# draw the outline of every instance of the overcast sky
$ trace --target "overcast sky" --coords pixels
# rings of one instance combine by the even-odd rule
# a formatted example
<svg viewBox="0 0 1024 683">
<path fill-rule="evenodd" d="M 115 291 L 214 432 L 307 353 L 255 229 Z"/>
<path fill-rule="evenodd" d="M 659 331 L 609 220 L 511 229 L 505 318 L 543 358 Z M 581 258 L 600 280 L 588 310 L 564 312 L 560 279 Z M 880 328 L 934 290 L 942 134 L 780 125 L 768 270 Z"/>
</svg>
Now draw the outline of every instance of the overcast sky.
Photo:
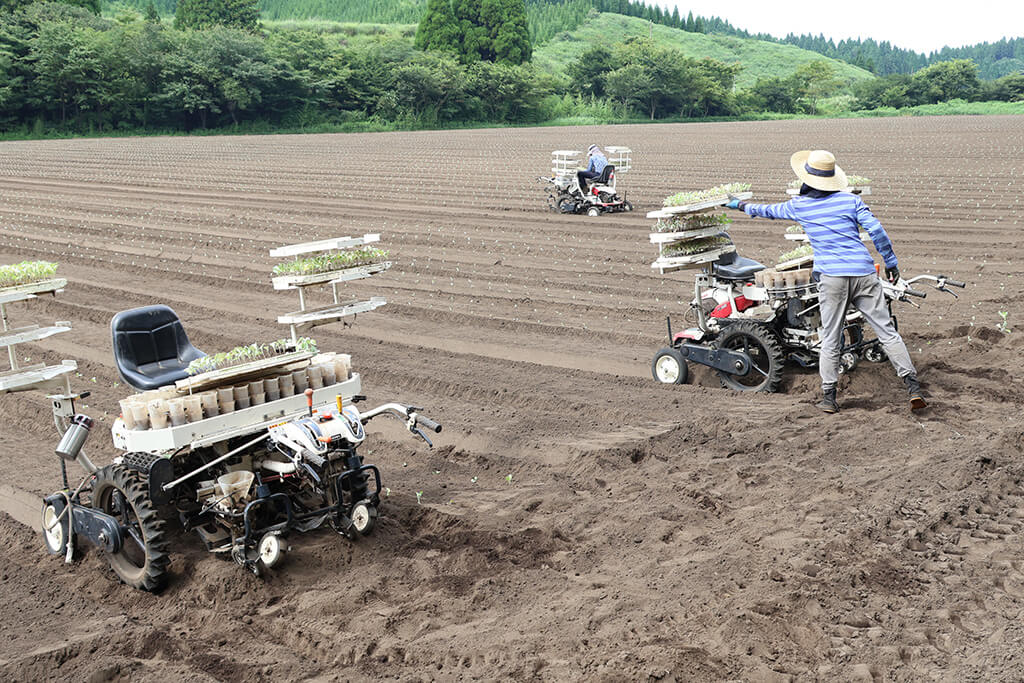
<svg viewBox="0 0 1024 683">
<path fill-rule="evenodd" d="M 1004 37 L 1024 37 L 1024 0 L 976 0 L 972 3 L 911 0 L 843 0 L 831 2 L 799 0 L 781 3 L 758 0 L 733 0 L 725 2 L 706 0 L 654 0 L 664 8 L 677 6 L 684 18 L 690 10 L 696 15 L 722 17 L 738 28 L 754 33 L 764 32 L 782 38 L 788 33 L 824 35 L 837 41 L 844 38 L 873 38 L 879 42 L 887 40 L 895 46 L 928 53 L 946 46 L 957 47 L 986 41 L 992 42 Z"/>
</svg>

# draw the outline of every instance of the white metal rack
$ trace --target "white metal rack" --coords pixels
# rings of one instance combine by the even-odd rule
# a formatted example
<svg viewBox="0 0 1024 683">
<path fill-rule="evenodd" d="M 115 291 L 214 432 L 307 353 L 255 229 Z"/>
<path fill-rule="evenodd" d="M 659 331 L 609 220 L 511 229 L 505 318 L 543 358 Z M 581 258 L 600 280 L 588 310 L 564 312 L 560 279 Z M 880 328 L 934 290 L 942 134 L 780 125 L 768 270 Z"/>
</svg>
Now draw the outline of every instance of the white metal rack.
<svg viewBox="0 0 1024 683">
<path fill-rule="evenodd" d="M 365 278 L 385 271 L 391 267 L 391 262 L 385 261 L 341 268 L 325 272 L 303 275 L 284 275 L 271 278 L 275 290 L 296 289 L 299 295 L 300 309 L 277 317 L 278 323 L 290 326 L 293 343 L 302 334 L 315 327 L 339 321 L 347 317 L 373 310 L 386 304 L 385 297 L 373 297 L 364 301 L 343 301 L 338 286 L 343 283 Z M 361 237 L 343 237 L 285 246 L 269 251 L 272 257 L 290 257 L 313 254 L 369 245 L 380 241 L 380 234 L 366 234 Z M 324 306 L 311 308 L 307 306 L 306 287 L 331 286 L 334 303 Z"/>
<path fill-rule="evenodd" d="M 48 366 L 44 364 L 20 365 L 16 345 L 41 340 L 71 330 L 71 322 L 59 321 L 51 326 L 42 327 L 34 324 L 15 328 L 11 326 L 7 306 L 11 303 L 33 300 L 44 294 L 57 295 L 68 284 L 64 278 L 54 278 L 38 282 L 0 289 L 0 317 L 2 324 L 0 335 L 0 348 L 7 347 L 10 369 L 0 373 L 0 393 L 34 390 L 42 390 L 56 393 L 71 394 L 69 374 L 77 370 L 77 362 L 65 359 L 60 365 Z"/>
<path fill-rule="evenodd" d="M 736 251 L 733 244 L 724 244 L 700 253 L 674 256 L 668 254 L 672 246 L 695 240 L 714 236 L 726 230 L 726 225 L 712 225 L 706 227 L 689 230 L 669 232 L 650 232 L 650 242 L 658 247 L 658 257 L 650 266 L 662 274 L 695 267 L 717 260 L 721 256 Z M 729 201 L 730 197 L 726 195 L 687 205 L 669 207 L 649 212 L 646 217 L 659 220 L 703 214 L 723 206 Z M 752 192 L 733 194 L 733 197 L 743 200 L 753 197 Z"/>
</svg>

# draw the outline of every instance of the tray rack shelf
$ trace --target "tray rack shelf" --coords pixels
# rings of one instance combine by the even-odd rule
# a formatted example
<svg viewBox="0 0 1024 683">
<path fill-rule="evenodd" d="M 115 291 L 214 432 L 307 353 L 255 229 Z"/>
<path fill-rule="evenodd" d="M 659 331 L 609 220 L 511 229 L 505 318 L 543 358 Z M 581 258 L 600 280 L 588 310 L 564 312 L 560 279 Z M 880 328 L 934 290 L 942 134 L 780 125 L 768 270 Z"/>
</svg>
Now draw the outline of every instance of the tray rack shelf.
<svg viewBox="0 0 1024 683">
<path fill-rule="evenodd" d="M 56 295 L 68 284 L 65 278 L 53 278 L 47 280 L 0 289 L 0 319 L 2 323 L 0 330 L 0 348 L 6 348 L 9 362 L 9 369 L 0 371 L 0 393 L 40 390 L 57 393 L 70 394 L 70 374 L 77 370 L 77 362 L 70 360 L 63 361 L 58 366 L 41 364 L 23 365 L 19 362 L 18 345 L 42 340 L 71 330 L 71 322 L 59 321 L 50 326 L 28 325 L 13 328 L 8 311 L 8 304 L 34 300 L 45 294 Z"/>
<path fill-rule="evenodd" d="M 726 230 L 726 225 L 713 225 L 690 230 L 671 232 L 660 232 L 654 231 L 650 233 L 650 242 L 658 247 L 658 256 L 650 266 L 662 274 L 692 268 L 715 261 L 722 256 L 735 251 L 735 246 L 731 243 L 715 247 L 701 253 L 674 256 L 667 253 L 672 247 L 686 242 L 714 236 Z M 729 200 L 728 196 L 722 196 L 682 206 L 669 207 L 649 212 L 646 217 L 658 220 L 698 215 L 710 212 L 725 205 Z M 743 192 L 733 196 L 744 200 L 753 197 L 751 192 Z"/>
<path fill-rule="evenodd" d="M 272 278 L 274 290 L 296 289 L 299 295 L 299 309 L 277 317 L 277 323 L 290 326 L 292 342 L 297 342 L 299 336 L 315 327 L 340 321 L 345 318 L 376 309 L 387 303 L 385 297 L 372 297 L 367 300 L 344 300 L 338 287 L 344 283 L 365 278 L 388 270 L 393 264 L 389 261 L 357 265 L 330 271 L 305 275 L 284 275 Z M 271 257 L 294 257 L 366 246 L 380 241 L 380 234 L 366 234 L 361 237 L 343 237 L 284 246 L 270 251 Z M 331 286 L 333 303 L 325 306 L 311 307 L 307 305 L 306 287 Z"/>
</svg>

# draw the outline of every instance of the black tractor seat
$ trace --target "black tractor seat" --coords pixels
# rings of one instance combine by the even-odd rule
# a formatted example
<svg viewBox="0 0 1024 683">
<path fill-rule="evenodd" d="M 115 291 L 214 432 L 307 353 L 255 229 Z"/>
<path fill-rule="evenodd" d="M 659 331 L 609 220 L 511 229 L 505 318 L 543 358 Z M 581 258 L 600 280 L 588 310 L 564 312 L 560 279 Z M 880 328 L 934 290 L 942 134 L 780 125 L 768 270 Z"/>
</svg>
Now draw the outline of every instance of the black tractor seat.
<svg viewBox="0 0 1024 683">
<path fill-rule="evenodd" d="M 172 309 L 164 305 L 152 305 L 119 312 L 112 318 L 111 325 L 114 358 L 120 375 L 129 385 L 138 390 L 149 390 L 172 384 L 189 376 L 187 369 L 191 361 L 207 355 L 191 344 L 177 315 Z"/>
<path fill-rule="evenodd" d="M 712 266 L 712 275 L 722 280 L 732 281 L 739 280 L 750 280 L 754 274 L 766 268 L 764 265 L 754 260 L 739 256 L 734 252 L 722 256 Z"/>
<path fill-rule="evenodd" d="M 599 176 L 589 181 L 592 184 L 606 184 L 610 181 L 615 169 L 614 165 L 607 164 L 604 168 Z"/>
</svg>

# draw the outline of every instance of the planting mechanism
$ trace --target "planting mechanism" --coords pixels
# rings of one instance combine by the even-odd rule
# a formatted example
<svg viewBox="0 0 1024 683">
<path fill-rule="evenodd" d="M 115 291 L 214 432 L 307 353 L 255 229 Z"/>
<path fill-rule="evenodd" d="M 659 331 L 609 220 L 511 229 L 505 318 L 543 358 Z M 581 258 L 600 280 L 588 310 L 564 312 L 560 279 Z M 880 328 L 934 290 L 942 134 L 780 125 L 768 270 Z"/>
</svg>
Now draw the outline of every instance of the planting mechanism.
<svg viewBox="0 0 1024 683">
<path fill-rule="evenodd" d="M 606 149 L 608 162 L 600 176 L 590 181 L 586 193 L 581 189 L 577 175 L 581 162 L 582 152 L 570 150 L 557 150 L 552 153 L 551 176 L 542 176 L 537 179 L 549 185 L 548 204 L 553 211 L 570 214 L 586 214 L 594 218 L 604 213 L 632 211 L 632 204 L 617 189 L 617 174 L 628 172 L 632 166 L 631 148 L 610 145 Z"/>
<path fill-rule="evenodd" d="M 62 436 L 56 449 L 64 476 L 64 488 L 43 500 L 42 525 L 46 549 L 71 561 L 77 545 L 84 540 L 106 554 L 116 575 L 129 586 L 156 591 L 166 583 L 169 561 L 168 520 L 198 535 L 207 550 L 231 559 L 257 574 L 282 562 L 290 534 L 314 530 L 326 524 L 353 541 L 373 532 L 381 502 L 382 480 L 379 467 L 365 462 L 358 448 L 366 441 L 365 424 L 382 415 L 400 420 L 412 434 L 430 444 L 427 431 L 440 432 L 442 425 L 422 415 L 418 407 L 392 402 L 362 411 L 361 376 L 353 372 L 348 355 L 321 352 L 300 332 L 384 305 L 380 296 L 363 302 L 342 300 L 337 286 L 388 269 L 390 262 L 337 256 L 341 250 L 364 247 L 380 238 L 371 235 L 281 247 L 270 254 L 298 259 L 273 281 L 275 289 L 298 289 L 301 309 L 278 318 L 291 329 L 291 339 L 268 345 L 248 345 L 217 356 L 217 363 L 203 363 L 205 355 L 191 344 L 177 315 L 167 306 L 149 306 L 118 313 L 111 322 L 115 361 L 123 379 L 140 392 L 121 401 L 121 415 L 111 428 L 114 445 L 121 453 L 110 466 L 96 467 L 81 449 L 94 423 L 75 409 L 76 394 L 50 396 Z M 330 286 L 334 302 L 322 307 L 308 308 L 306 288 Z M 74 490 L 67 483 L 67 462 L 77 462 L 87 473 Z M 309 253 L 322 256 L 307 262 Z"/>
</svg>

